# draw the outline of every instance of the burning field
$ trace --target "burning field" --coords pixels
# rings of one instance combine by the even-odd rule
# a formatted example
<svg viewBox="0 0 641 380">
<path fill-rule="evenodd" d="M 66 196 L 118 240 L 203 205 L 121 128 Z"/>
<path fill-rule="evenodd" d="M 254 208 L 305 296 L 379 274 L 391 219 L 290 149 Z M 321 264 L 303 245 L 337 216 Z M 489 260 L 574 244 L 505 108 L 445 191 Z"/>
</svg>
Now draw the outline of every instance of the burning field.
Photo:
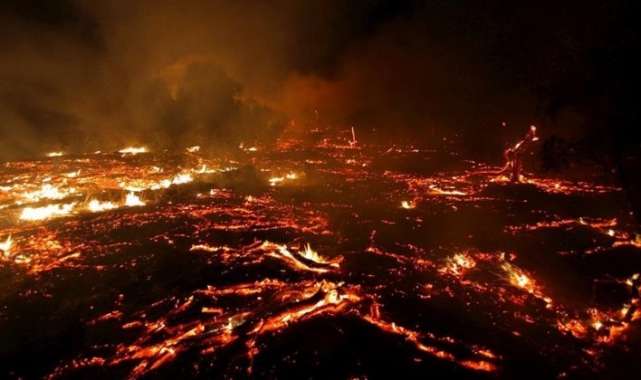
<svg viewBox="0 0 641 380">
<path fill-rule="evenodd" d="M 639 344 L 641 243 L 622 191 L 596 174 L 579 179 L 547 178 L 528 174 L 517 184 L 487 165 L 461 156 L 449 142 L 427 147 L 357 143 L 355 138 L 344 141 L 317 138 L 314 143 L 283 139 L 275 146 L 241 146 L 235 153 L 213 158 L 195 146 L 183 152 L 157 152 L 139 148 L 71 155 L 56 151 L 36 160 L 4 163 L 0 175 L 0 366 L 2 378 L 375 378 L 386 376 L 417 378 L 432 374 L 473 378 L 569 378 L 639 376 Z"/>
</svg>

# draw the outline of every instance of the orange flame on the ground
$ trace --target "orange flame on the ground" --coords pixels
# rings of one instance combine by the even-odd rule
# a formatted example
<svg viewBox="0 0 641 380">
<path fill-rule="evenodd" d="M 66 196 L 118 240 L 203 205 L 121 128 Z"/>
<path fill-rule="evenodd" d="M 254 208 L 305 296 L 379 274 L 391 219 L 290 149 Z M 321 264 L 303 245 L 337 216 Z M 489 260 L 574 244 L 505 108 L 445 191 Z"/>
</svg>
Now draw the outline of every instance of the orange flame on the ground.
<svg viewBox="0 0 641 380">
<path fill-rule="evenodd" d="M 416 206 L 415 202 L 411 201 L 407 201 L 405 200 L 401 202 L 401 207 L 405 209 L 412 209 L 416 207 Z"/>
<path fill-rule="evenodd" d="M 125 204 L 127 206 L 133 207 L 136 206 L 143 206 L 146 204 L 140 199 L 141 198 L 132 191 L 126 195 Z"/>
<path fill-rule="evenodd" d="M 335 260 L 330 260 L 318 254 L 316 251 L 312 249 L 309 243 L 304 246 L 304 251 L 299 251 L 299 255 L 300 254 L 307 259 L 316 263 L 323 264 L 327 264 L 334 267 L 338 267 L 339 263 Z"/>
<path fill-rule="evenodd" d="M 141 153 L 146 153 L 148 152 L 147 148 L 143 147 L 127 147 L 120 150 L 119 149 L 119 153 L 122 153 L 123 155 L 132 154 L 130 155 L 135 155 Z"/>
<path fill-rule="evenodd" d="M 23 220 L 27 220 L 32 221 L 49 219 L 53 217 L 69 215 L 76 203 L 75 202 L 70 204 L 52 205 L 45 206 L 36 208 L 28 207 L 24 208 L 19 218 Z"/>
<path fill-rule="evenodd" d="M 468 270 L 475 267 L 476 263 L 474 259 L 469 255 L 464 252 L 462 253 L 458 253 L 447 259 L 446 264 L 444 268 L 440 269 L 441 272 L 457 276 L 461 276 Z"/>
<path fill-rule="evenodd" d="M 12 243 L 12 239 L 10 234 L 5 241 L 1 243 L 0 244 L 0 249 L 5 257 L 9 257 L 10 255 L 10 250 Z"/>
<path fill-rule="evenodd" d="M 87 206 L 88 211 L 97 212 L 105 211 L 113 209 L 118 208 L 118 205 L 112 202 L 103 202 L 94 199 L 89 202 Z"/>
</svg>

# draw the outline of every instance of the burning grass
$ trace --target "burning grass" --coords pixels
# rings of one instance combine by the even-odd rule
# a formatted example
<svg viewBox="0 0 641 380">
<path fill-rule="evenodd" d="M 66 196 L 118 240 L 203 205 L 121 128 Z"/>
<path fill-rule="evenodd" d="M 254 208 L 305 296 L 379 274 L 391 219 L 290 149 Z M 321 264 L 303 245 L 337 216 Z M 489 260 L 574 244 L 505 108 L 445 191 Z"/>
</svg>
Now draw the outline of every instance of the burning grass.
<svg viewBox="0 0 641 380">
<path fill-rule="evenodd" d="M 0 175 L 0 252 L 2 303 L 0 332 L 7 337 L 0 346 L 5 361 L 0 368 L 8 376 L 57 378 L 102 376 L 125 377 L 285 377 L 294 373 L 335 377 L 375 376 L 391 368 L 400 376 L 415 377 L 428 371 L 471 377 L 564 377 L 608 376 L 619 371 L 610 364 L 638 353 L 630 338 L 641 317 L 639 297 L 639 240 L 628 214 L 622 211 L 621 190 L 606 184 L 524 176 L 518 183 L 472 170 L 425 175 L 409 170 L 398 170 L 394 160 L 413 160 L 434 151 L 398 146 L 366 146 L 352 134 L 348 142 L 307 145 L 299 141 L 281 142 L 276 150 L 242 146 L 234 160 L 206 158 L 196 146 L 175 155 L 131 148 L 117 152 L 75 156 L 51 155 L 42 160 L 6 163 Z M 40 360 L 34 365 L 20 365 L 33 356 L 37 345 Z M 619 260 L 617 252 L 627 251 L 629 260 Z M 72 339 L 84 330 L 83 339 Z"/>
</svg>

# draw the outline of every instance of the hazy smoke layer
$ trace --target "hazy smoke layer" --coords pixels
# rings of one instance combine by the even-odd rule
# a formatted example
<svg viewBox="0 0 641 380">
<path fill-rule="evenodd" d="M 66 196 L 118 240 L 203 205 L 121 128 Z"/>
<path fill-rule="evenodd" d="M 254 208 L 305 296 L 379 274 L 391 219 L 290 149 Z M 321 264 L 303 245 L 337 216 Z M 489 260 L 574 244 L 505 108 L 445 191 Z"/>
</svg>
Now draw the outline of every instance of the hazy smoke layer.
<svg viewBox="0 0 641 380">
<path fill-rule="evenodd" d="M 176 148 L 198 144 L 217 145 L 276 137 L 287 124 L 306 129 L 319 118 L 324 125 L 349 126 L 383 132 L 469 129 L 480 133 L 504 120 L 525 121 L 533 115 L 534 104 L 518 91 L 497 81 L 502 70 L 493 57 L 495 45 L 506 33 L 505 17 L 466 1 L 338 0 L 214 0 L 4 0 L 0 5 L 0 159 L 44 153 L 45 148 L 82 151 L 103 150 L 139 143 L 161 147 Z M 526 126 L 519 125 L 514 135 L 519 137 Z"/>
</svg>

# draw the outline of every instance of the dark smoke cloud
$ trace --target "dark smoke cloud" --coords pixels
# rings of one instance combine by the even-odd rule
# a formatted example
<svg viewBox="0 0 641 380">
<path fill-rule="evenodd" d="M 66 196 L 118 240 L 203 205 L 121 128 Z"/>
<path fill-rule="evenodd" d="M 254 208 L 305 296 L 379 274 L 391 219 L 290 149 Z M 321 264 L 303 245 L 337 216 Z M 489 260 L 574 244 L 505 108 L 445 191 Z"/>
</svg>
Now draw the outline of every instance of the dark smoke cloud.
<svg viewBox="0 0 641 380">
<path fill-rule="evenodd" d="M 495 46 L 508 32 L 505 22 L 510 16 L 470 1 L 355 0 L 249 0 L 245 1 L 169 0 L 7 0 L 0 2 L 0 158 L 42 154 L 46 148 L 83 151 L 104 150 L 140 143 L 161 147 L 179 148 L 196 144 L 219 146 L 246 140 L 274 138 L 292 120 L 299 129 L 314 123 L 316 111 L 324 124 L 343 127 L 376 128 L 381 131 L 466 130 L 481 136 L 505 120 L 520 122 L 514 136 L 520 135 L 534 112 L 534 102 L 521 87 L 501 84 L 502 70 L 494 58 Z"/>
<path fill-rule="evenodd" d="M 5 157 L 43 153 L 41 149 L 107 149 L 133 143 L 144 143 L 162 147 L 177 147 L 195 144 L 224 144 L 242 140 L 274 137 L 294 114 L 281 101 L 283 88 L 293 73 L 330 78 L 341 64 L 343 53 L 375 33 L 379 26 L 408 10 L 404 2 L 280 1 L 155 1 L 7 0 L 0 5 L 2 59 L 0 63 L 0 147 Z"/>
</svg>

